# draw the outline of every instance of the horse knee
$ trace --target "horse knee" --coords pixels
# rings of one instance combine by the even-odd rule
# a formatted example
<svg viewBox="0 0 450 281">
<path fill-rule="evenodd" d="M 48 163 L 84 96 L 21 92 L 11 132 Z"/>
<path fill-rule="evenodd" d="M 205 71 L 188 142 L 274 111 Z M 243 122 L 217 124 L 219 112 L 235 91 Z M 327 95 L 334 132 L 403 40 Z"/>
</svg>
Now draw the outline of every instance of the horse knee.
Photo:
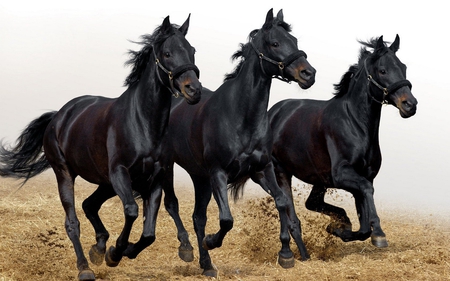
<svg viewBox="0 0 450 281">
<path fill-rule="evenodd" d="M 137 219 L 138 215 L 138 206 L 135 202 L 134 204 L 125 204 L 124 209 L 124 213 L 126 218 L 133 220 L 133 221 Z"/>
</svg>

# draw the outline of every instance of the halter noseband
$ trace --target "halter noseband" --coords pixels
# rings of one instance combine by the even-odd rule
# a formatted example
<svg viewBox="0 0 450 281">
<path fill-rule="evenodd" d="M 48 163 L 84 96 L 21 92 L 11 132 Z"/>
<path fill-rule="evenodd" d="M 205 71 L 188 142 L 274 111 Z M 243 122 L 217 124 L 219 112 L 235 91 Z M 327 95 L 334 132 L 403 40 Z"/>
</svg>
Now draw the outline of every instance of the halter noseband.
<svg viewBox="0 0 450 281">
<path fill-rule="evenodd" d="M 389 103 L 386 99 L 390 92 L 391 93 L 392 93 L 405 86 L 408 86 L 411 90 L 412 86 L 412 85 L 409 80 L 401 80 L 396 82 L 392 84 L 387 87 L 384 87 L 378 83 L 378 82 L 373 79 L 372 75 L 369 74 L 366 64 L 367 58 L 364 61 L 364 67 L 368 81 L 368 86 L 370 82 L 371 83 L 375 85 L 378 88 L 383 91 L 383 98 L 381 102 L 374 97 L 370 92 L 370 90 L 369 89 L 369 94 L 373 100 L 383 105 Z"/>
<path fill-rule="evenodd" d="M 182 74 L 187 71 L 192 70 L 196 73 L 198 79 L 199 77 L 199 70 L 196 65 L 192 64 L 186 64 L 178 67 L 171 71 L 164 67 L 156 56 L 155 49 L 153 49 L 155 60 L 156 65 L 164 72 L 168 75 L 170 86 L 169 90 L 171 91 L 173 95 L 177 98 L 180 96 L 180 92 L 175 89 L 174 84 L 174 79 L 175 79 Z M 156 71 L 159 80 L 164 86 L 164 84 L 160 76 L 159 71 Z"/>
<path fill-rule="evenodd" d="M 263 64 L 263 60 L 267 61 L 278 66 L 279 71 L 279 75 L 273 75 L 272 77 L 288 83 L 291 81 L 284 77 L 284 69 L 297 59 L 301 57 L 305 57 L 306 60 L 307 56 L 305 52 L 300 50 L 297 51 L 285 58 L 284 61 L 279 62 L 274 60 L 267 57 L 261 52 L 259 51 L 253 43 L 253 41 L 250 41 L 251 45 L 257 54 L 260 60 L 260 64 L 262 72 L 266 75 L 267 75 L 264 69 Z"/>
</svg>

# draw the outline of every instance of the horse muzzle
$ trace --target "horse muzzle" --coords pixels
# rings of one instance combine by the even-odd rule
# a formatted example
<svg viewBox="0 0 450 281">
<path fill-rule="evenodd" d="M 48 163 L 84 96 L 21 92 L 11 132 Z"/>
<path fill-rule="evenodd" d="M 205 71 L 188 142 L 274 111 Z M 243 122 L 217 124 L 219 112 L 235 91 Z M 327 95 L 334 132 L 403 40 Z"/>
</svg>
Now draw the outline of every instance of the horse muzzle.
<svg viewBox="0 0 450 281">
<path fill-rule="evenodd" d="M 188 73 L 184 73 L 176 80 L 175 84 L 176 88 L 178 88 L 179 91 L 186 100 L 187 103 L 191 105 L 198 103 L 201 99 L 202 85 L 195 75 L 188 75 Z"/>
<path fill-rule="evenodd" d="M 302 89 L 307 89 L 311 87 L 315 82 L 316 69 L 309 64 L 305 57 L 302 57 L 298 59 L 299 63 L 297 64 L 292 64 L 292 67 L 296 67 L 294 69 L 294 76 L 293 74 L 294 79 Z"/>
<path fill-rule="evenodd" d="M 415 115 L 417 108 L 418 101 L 417 100 L 412 94 L 405 91 L 405 92 L 400 93 L 397 97 L 397 94 L 395 100 L 395 105 L 399 110 L 401 117 L 406 118 L 408 118 L 414 115 Z"/>
</svg>

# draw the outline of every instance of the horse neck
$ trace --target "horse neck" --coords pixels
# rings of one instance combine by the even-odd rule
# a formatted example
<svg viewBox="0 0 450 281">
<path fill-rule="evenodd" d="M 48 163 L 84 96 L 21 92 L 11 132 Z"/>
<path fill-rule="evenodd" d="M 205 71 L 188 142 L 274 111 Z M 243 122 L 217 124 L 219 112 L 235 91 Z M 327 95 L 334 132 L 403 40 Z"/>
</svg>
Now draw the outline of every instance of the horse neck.
<svg viewBox="0 0 450 281">
<path fill-rule="evenodd" d="M 240 71 L 235 78 L 226 82 L 231 90 L 233 94 L 222 95 L 230 99 L 230 111 L 235 116 L 241 117 L 245 124 L 252 125 L 259 123 L 267 114 L 267 109 L 269 100 L 272 78 L 263 73 L 257 56 L 251 56 L 245 63 Z"/>
<path fill-rule="evenodd" d="M 142 132 L 146 133 L 149 132 L 151 137 L 159 138 L 164 134 L 168 123 L 171 101 L 171 94 L 168 88 L 162 85 L 158 79 L 155 72 L 157 70 L 154 63 L 149 62 L 140 80 L 130 87 L 121 97 L 122 99 L 126 100 L 126 115 L 132 123 L 132 126 L 138 126 L 142 128 Z"/>
<path fill-rule="evenodd" d="M 355 77 L 357 80 L 354 85 L 351 86 L 348 93 L 344 95 L 347 106 L 346 107 L 349 115 L 359 126 L 362 129 L 372 138 L 378 138 L 379 127 L 380 123 L 382 105 L 374 100 L 369 92 L 370 88 L 367 84 L 367 80 L 364 75 L 360 74 L 359 76 Z"/>
</svg>

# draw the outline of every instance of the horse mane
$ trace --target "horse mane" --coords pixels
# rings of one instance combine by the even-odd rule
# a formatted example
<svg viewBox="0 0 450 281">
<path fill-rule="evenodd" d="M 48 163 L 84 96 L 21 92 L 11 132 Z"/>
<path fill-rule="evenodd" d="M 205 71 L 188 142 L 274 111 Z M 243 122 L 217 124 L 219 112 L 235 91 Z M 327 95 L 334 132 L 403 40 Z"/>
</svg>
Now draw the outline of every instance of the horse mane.
<svg viewBox="0 0 450 281">
<path fill-rule="evenodd" d="M 240 45 L 240 49 L 233 54 L 231 58 L 232 61 L 239 59 L 241 60 L 232 72 L 225 75 L 224 82 L 228 80 L 230 80 L 236 77 L 240 71 L 241 70 L 246 58 L 250 55 L 250 53 L 254 51 L 250 44 L 251 40 L 253 40 L 254 36 L 260 31 L 260 29 L 256 29 L 251 32 L 250 33 L 248 37 L 248 42 L 245 44 L 241 43 Z M 288 32 L 292 31 L 291 25 L 283 21 L 277 20 L 279 19 L 274 19 L 273 26 L 277 25 L 282 27 L 283 28 Z"/>
<path fill-rule="evenodd" d="M 350 88 L 350 84 L 353 80 L 352 79 L 359 70 L 366 58 L 372 54 L 367 48 L 375 49 L 379 37 L 376 38 L 372 38 L 367 41 L 358 40 L 359 43 L 363 45 L 360 50 L 358 61 L 358 63 L 350 66 L 348 71 L 342 76 L 341 80 L 338 84 L 334 84 L 335 93 L 334 94 L 335 96 L 340 97 L 346 94 Z M 386 47 L 386 41 L 385 44 Z"/>
<path fill-rule="evenodd" d="M 131 57 L 123 64 L 126 66 L 131 66 L 132 68 L 131 72 L 127 77 L 124 82 L 124 86 L 130 86 L 139 81 L 146 67 L 153 49 L 154 45 L 164 41 L 174 33 L 174 30 L 180 27 L 172 23 L 172 32 L 161 33 L 162 26 L 157 27 L 152 34 L 145 34 L 140 37 L 141 41 L 129 41 L 144 46 L 138 51 L 128 50 L 127 54 Z"/>
</svg>

